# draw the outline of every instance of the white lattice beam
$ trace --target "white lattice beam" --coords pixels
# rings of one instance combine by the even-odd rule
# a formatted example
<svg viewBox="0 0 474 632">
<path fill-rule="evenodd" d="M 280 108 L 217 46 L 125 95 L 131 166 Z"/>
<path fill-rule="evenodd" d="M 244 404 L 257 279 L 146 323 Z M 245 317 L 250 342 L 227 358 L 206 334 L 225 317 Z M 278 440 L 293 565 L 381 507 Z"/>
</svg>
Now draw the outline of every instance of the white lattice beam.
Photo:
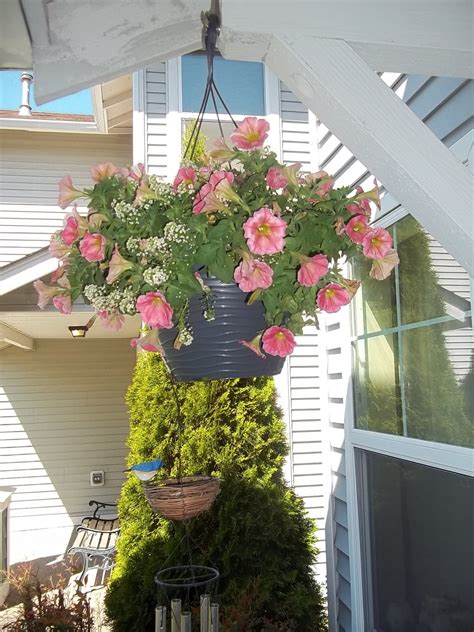
<svg viewBox="0 0 474 632">
<path fill-rule="evenodd" d="M 350 44 L 374 70 L 445 76 L 473 77 L 473 9 L 471 0 L 376 0 L 290 0 L 222 0 L 222 13 L 224 29 L 245 33 L 265 33 L 282 36 L 291 31 L 303 37 L 319 37 L 342 40 Z"/>
</svg>

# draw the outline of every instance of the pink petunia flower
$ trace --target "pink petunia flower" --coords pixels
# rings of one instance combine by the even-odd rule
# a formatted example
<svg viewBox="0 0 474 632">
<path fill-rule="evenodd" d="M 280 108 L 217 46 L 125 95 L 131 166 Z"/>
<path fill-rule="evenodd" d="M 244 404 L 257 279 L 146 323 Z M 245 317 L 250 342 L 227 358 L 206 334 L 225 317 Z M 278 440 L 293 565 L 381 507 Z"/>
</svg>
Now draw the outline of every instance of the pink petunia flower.
<svg viewBox="0 0 474 632">
<path fill-rule="evenodd" d="M 265 331 L 262 337 L 262 343 L 264 351 L 270 355 L 285 357 L 292 353 L 296 345 L 293 333 L 286 328 L 277 326 L 272 326 Z"/>
<path fill-rule="evenodd" d="M 65 209 L 72 202 L 76 199 L 83 197 L 85 195 L 83 191 L 75 188 L 73 185 L 72 180 L 70 175 L 65 175 L 59 182 L 59 193 L 58 204 L 60 208 Z"/>
<path fill-rule="evenodd" d="M 313 191 L 313 195 L 317 195 L 319 198 L 323 198 L 331 191 L 334 186 L 334 178 L 328 177 L 323 179 Z"/>
<path fill-rule="evenodd" d="M 117 280 L 122 273 L 133 268 L 134 264 L 123 257 L 119 252 L 117 244 L 115 244 L 114 250 L 111 258 L 109 264 L 109 269 L 107 277 L 106 282 L 110 284 Z"/>
<path fill-rule="evenodd" d="M 223 161 L 232 160 L 235 156 L 235 150 L 231 149 L 221 137 L 214 142 L 214 149 L 210 153 L 211 158 L 218 161 Z"/>
<path fill-rule="evenodd" d="M 249 341 L 241 340 L 238 342 L 250 350 L 254 353 L 259 357 L 264 359 L 266 358 L 265 354 L 261 351 L 260 347 L 262 335 L 260 334 L 256 336 L 256 337 Z"/>
<path fill-rule="evenodd" d="M 156 328 L 163 328 L 168 329 L 173 327 L 172 317 L 173 315 L 173 309 L 166 300 L 163 294 L 159 292 L 147 292 L 146 294 L 138 297 L 136 304 L 136 308 L 140 313 L 144 322 L 151 327 Z"/>
<path fill-rule="evenodd" d="M 213 190 L 217 190 L 221 187 L 225 187 L 226 183 L 231 184 L 234 182 L 234 174 L 229 171 L 222 170 L 220 171 L 214 171 L 211 175 L 209 179 L 209 183 Z"/>
<path fill-rule="evenodd" d="M 38 280 L 33 283 L 33 285 L 38 294 L 38 306 L 40 309 L 44 309 L 51 299 L 57 296 L 66 294 L 66 292 L 63 288 L 56 286 L 47 286 L 42 280 Z"/>
<path fill-rule="evenodd" d="M 69 255 L 71 251 L 71 247 L 67 246 L 61 239 L 61 231 L 56 231 L 51 237 L 49 248 L 49 251 L 52 256 L 60 260 L 65 259 Z"/>
<path fill-rule="evenodd" d="M 100 319 L 103 326 L 108 329 L 115 332 L 119 331 L 124 326 L 125 320 L 125 316 L 117 312 L 110 312 L 106 310 L 101 310 L 97 313 Z"/>
<path fill-rule="evenodd" d="M 367 257 L 373 259 L 382 259 L 392 247 L 392 238 L 389 232 L 382 228 L 376 228 L 367 232 L 362 242 L 363 250 L 363 254 Z"/>
<path fill-rule="evenodd" d="M 57 269 L 51 274 L 50 281 L 51 283 L 55 283 L 64 275 L 66 271 L 66 267 L 63 265 L 59 265 Z"/>
<path fill-rule="evenodd" d="M 243 225 L 245 238 L 250 251 L 255 254 L 274 254 L 283 250 L 285 243 L 284 239 L 287 226 L 286 221 L 276 216 L 267 208 L 261 208 L 252 215 Z"/>
<path fill-rule="evenodd" d="M 313 173 L 307 174 L 304 178 L 305 182 L 309 183 L 313 183 L 319 180 L 321 180 L 329 177 L 329 175 L 326 171 L 320 170 L 320 171 Z"/>
<path fill-rule="evenodd" d="M 164 354 L 163 349 L 159 341 L 158 333 L 157 329 L 152 328 L 142 336 L 135 338 L 130 341 L 130 346 L 134 347 L 141 351 L 152 352 L 158 352 Z"/>
<path fill-rule="evenodd" d="M 206 198 L 213 190 L 212 186 L 208 183 L 205 183 L 197 193 L 194 199 L 192 214 L 199 214 L 206 211 Z"/>
<path fill-rule="evenodd" d="M 129 177 L 137 181 L 141 181 L 141 180 L 145 175 L 145 167 L 143 163 L 137 163 L 137 165 L 134 165 L 130 168 L 129 173 Z"/>
<path fill-rule="evenodd" d="M 62 241 L 68 246 L 72 245 L 78 236 L 78 220 L 74 217 L 70 216 L 65 219 L 65 225 L 61 233 Z"/>
<path fill-rule="evenodd" d="M 268 122 L 264 119 L 258 119 L 252 116 L 253 117 L 246 117 L 244 120 L 231 135 L 231 140 L 237 148 L 245 150 L 251 150 L 261 148 L 268 136 L 268 132 L 270 127 Z"/>
<path fill-rule="evenodd" d="M 379 280 L 383 280 L 387 278 L 391 273 L 394 267 L 399 264 L 399 258 L 397 252 L 393 249 L 389 249 L 383 257 L 378 259 L 373 260 L 371 269 L 369 273 L 370 277 Z"/>
<path fill-rule="evenodd" d="M 106 162 L 94 166 L 91 170 L 91 177 L 93 181 L 98 182 L 107 179 L 111 178 L 115 175 L 121 172 L 110 162 Z"/>
<path fill-rule="evenodd" d="M 54 306 L 61 314 L 66 315 L 71 314 L 72 310 L 72 305 L 71 298 L 70 294 L 60 294 L 62 295 L 57 295 L 53 297 L 52 301 Z"/>
<path fill-rule="evenodd" d="M 79 249 L 82 256 L 89 262 L 98 261 L 102 261 L 105 257 L 106 238 L 102 235 L 98 233 L 86 233 L 79 243 Z"/>
<path fill-rule="evenodd" d="M 297 279 L 300 284 L 304 286 L 309 287 L 316 285 L 323 276 L 328 273 L 329 263 L 327 256 L 320 254 L 309 257 L 302 257 L 302 262 L 297 275 Z"/>
<path fill-rule="evenodd" d="M 364 215 L 357 215 L 350 219 L 346 226 L 346 233 L 353 242 L 358 244 L 362 243 L 365 236 L 370 229 L 368 225 L 368 218 Z"/>
<path fill-rule="evenodd" d="M 267 173 L 266 179 L 266 183 L 268 187 L 274 190 L 284 188 L 288 185 L 288 180 L 283 171 L 282 168 L 276 167 L 271 167 Z"/>
<path fill-rule="evenodd" d="M 178 172 L 174 180 L 172 189 L 176 191 L 180 184 L 191 185 L 195 183 L 196 177 L 196 172 L 193 167 L 181 167 Z"/>
<path fill-rule="evenodd" d="M 64 220 L 64 227 L 61 233 L 60 232 L 62 240 L 66 245 L 71 246 L 77 238 L 82 237 L 87 230 L 88 226 L 88 223 L 86 218 L 80 215 L 75 204 L 74 204 L 71 212 L 67 213 Z"/>
<path fill-rule="evenodd" d="M 350 302 L 351 298 L 347 289 L 336 283 L 329 283 L 317 293 L 317 306 L 323 311 L 330 313 L 338 312 L 342 306 L 346 305 Z"/>
<path fill-rule="evenodd" d="M 267 264 L 261 261 L 256 260 L 250 257 L 245 257 L 236 268 L 234 272 L 234 281 L 238 284 L 240 289 L 245 292 L 252 292 L 257 289 L 265 289 L 271 286 L 272 282 L 273 272 L 272 268 Z"/>
</svg>

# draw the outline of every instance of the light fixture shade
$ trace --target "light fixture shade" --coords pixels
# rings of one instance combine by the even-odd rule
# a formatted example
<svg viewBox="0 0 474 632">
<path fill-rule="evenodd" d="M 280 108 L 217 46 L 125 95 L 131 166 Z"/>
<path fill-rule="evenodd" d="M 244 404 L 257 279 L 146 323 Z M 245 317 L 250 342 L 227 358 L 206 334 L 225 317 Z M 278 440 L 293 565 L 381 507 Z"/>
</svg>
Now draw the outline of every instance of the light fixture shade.
<svg viewBox="0 0 474 632">
<path fill-rule="evenodd" d="M 73 338 L 83 338 L 85 337 L 88 330 L 87 324 L 82 326 L 69 326 L 68 328 Z"/>
</svg>

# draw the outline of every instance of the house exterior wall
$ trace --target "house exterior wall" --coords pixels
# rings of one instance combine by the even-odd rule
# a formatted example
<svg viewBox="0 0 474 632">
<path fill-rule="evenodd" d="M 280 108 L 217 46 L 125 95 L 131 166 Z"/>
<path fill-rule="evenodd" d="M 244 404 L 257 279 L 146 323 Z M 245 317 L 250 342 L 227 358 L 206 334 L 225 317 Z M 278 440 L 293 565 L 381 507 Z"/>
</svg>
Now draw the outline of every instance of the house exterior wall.
<svg viewBox="0 0 474 632">
<path fill-rule="evenodd" d="M 359 535 L 354 467 L 354 450 L 347 440 L 353 423 L 350 342 L 350 314 L 348 310 L 326 318 L 322 324 L 326 346 L 325 361 L 328 375 L 328 426 L 330 450 L 327 461 L 330 468 L 331 490 L 327 530 L 328 584 L 331 628 L 340 632 L 347 632 L 363 629 L 362 612 L 362 595 L 358 539 Z M 474 82 L 440 77 L 415 77 L 385 72 L 381 78 L 390 86 L 442 141 L 450 147 L 468 134 L 473 127 L 472 107 Z M 364 188 L 371 186 L 372 177 L 364 166 L 322 123 L 318 122 L 319 166 L 336 176 L 336 186 L 361 184 Z M 443 287 L 462 298 L 467 296 L 471 280 L 458 263 L 433 239 L 431 243 L 432 264 Z M 472 351 L 462 333 L 454 331 L 447 334 L 447 348 L 459 377 L 467 372 L 472 356 Z M 382 204 L 382 215 L 400 205 L 388 193 Z M 466 209 L 467 220 L 472 209 Z"/>
<path fill-rule="evenodd" d="M 64 554 L 74 524 L 89 511 L 88 501 L 92 498 L 110 502 L 117 500 L 124 476 L 123 472 L 127 453 L 128 417 L 123 397 L 132 375 L 136 353 L 130 348 L 128 340 L 41 340 L 36 341 L 34 350 L 29 352 L 13 347 L 2 350 L 0 356 L 0 485 L 16 487 L 11 500 L 10 563 Z M 89 475 L 92 470 L 104 470 L 106 484 L 102 487 L 90 487 Z"/>
<path fill-rule="evenodd" d="M 95 164 L 110 161 L 117 165 L 126 165 L 132 163 L 132 141 L 130 136 L 112 135 L 34 132 L 9 129 L 0 131 L 0 267 L 17 260 L 48 245 L 51 233 L 61 227 L 65 211 L 57 206 L 59 180 L 65 175 L 71 175 L 74 184 L 79 188 L 91 185 L 90 168 Z"/>
</svg>

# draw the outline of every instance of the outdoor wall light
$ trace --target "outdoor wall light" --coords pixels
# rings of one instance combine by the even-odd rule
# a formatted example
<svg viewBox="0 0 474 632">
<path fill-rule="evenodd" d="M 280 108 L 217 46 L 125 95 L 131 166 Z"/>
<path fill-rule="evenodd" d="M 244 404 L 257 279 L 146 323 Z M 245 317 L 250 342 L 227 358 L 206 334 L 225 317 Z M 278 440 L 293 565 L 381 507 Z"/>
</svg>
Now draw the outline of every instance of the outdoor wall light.
<svg viewBox="0 0 474 632">
<path fill-rule="evenodd" d="M 91 318 L 85 325 L 81 325 L 69 326 L 68 328 L 73 338 L 85 338 L 88 331 L 92 326 L 97 318 L 97 316 L 95 313 Z"/>
</svg>

